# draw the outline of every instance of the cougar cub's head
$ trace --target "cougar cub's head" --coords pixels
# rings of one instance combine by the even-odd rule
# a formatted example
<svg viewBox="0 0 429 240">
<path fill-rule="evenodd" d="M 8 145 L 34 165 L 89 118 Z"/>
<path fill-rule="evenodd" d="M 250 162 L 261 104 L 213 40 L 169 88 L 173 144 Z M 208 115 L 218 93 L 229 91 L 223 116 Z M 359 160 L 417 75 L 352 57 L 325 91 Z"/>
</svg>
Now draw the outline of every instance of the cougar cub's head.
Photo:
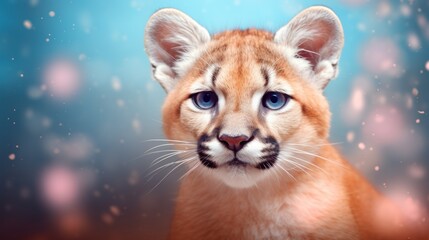
<svg viewBox="0 0 429 240">
<path fill-rule="evenodd" d="M 322 92 L 330 80 L 337 76 L 338 62 L 343 43 L 343 32 L 339 20 L 331 10 L 323 7 L 312 7 L 303 11 L 275 33 L 255 29 L 227 31 L 211 36 L 208 31 L 182 12 L 174 9 L 163 9 L 153 14 L 148 23 L 145 32 L 145 48 L 151 63 L 154 77 L 168 93 L 163 109 L 164 131 L 168 138 L 195 142 L 195 161 L 191 161 L 190 166 L 195 166 L 204 174 L 218 179 L 231 187 L 243 188 L 253 186 L 262 181 L 267 181 L 280 175 L 291 176 L 308 168 L 320 145 L 325 142 L 329 131 L 330 112 L 327 102 Z"/>
</svg>

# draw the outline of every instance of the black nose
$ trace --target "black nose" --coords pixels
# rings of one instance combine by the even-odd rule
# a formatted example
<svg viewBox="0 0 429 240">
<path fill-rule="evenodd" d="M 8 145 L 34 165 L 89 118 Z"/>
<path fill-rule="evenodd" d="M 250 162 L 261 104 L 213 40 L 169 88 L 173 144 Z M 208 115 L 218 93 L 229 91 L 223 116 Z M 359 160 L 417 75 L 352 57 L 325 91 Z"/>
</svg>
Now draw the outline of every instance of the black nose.
<svg viewBox="0 0 429 240">
<path fill-rule="evenodd" d="M 219 135 L 218 140 L 229 149 L 236 152 L 240 150 L 244 147 L 244 145 L 251 141 L 253 138 L 253 136 L 249 138 L 249 137 L 244 135 L 236 136 L 232 136 L 224 134 L 220 136 Z"/>
</svg>

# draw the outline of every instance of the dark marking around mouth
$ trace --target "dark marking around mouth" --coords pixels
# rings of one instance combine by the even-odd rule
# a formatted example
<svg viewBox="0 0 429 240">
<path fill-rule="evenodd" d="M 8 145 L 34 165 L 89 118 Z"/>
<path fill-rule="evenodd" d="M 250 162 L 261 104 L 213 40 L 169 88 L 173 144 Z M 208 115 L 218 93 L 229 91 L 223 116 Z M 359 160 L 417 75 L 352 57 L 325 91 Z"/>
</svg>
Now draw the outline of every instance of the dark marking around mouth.
<svg viewBox="0 0 429 240">
<path fill-rule="evenodd" d="M 264 170 L 270 168 L 275 165 L 279 154 L 280 148 L 278 143 L 274 137 L 268 136 L 270 137 L 262 138 L 261 136 L 261 140 L 268 146 L 260 151 L 265 154 L 259 158 L 261 162 L 255 165 L 241 160 L 236 157 L 233 159 L 225 163 L 225 165 L 235 167 L 241 167 L 252 166 L 258 169 Z M 214 157 L 207 153 L 211 149 L 205 143 L 211 140 L 218 135 L 220 131 L 220 127 L 214 129 L 210 135 L 206 134 L 202 135 L 199 139 L 198 142 L 197 152 L 199 157 L 200 162 L 205 166 L 212 169 L 220 167 L 216 162 L 211 159 Z M 259 135 L 258 128 L 253 131 L 252 137 Z"/>
<path fill-rule="evenodd" d="M 213 168 L 217 168 L 217 164 L 216 163 L 212 161 L 207 159 L 207 157 L 205 157 L 200 154 L 199 153 L 199 158 L 202 164 L 207 167 L 210 168 L 215 169 Z M 207 155 L 205 155 L 209 157 L 211 156 Z"/>
<path fill-rule="evenodd" d="M 236 166 L 238 167 L 243 166 L 243 167 L 248 165 L 248 163 L 242 161 L 236 158 L 234 158 L 234 159 L 226 163 L 230 166 Z"/>
<path fill-rule="evenodd" d="M 258 169 L 259 169 L 263 170 L 271 168 L 273 165 L 274 167 L 274 165 L 276 161 L 275 159 L 269 159 L 271 160 L 264 161 L 260 163 L 255 167 Z"/>
<path fill-rule="evenodd" d="M 216 168 L 218 167 L 216 163 L 214 161 L 210 160 L 212 157 L 211 155 L 207 154 L 207 152 L 209 149 L 204 143 L 212 139 L 217 133 L 218 130 L 215 129 L 214 131 L 215 133 L 211 136 L 210 136 L 206 134 L 202 135 L 198 141 L 197 154 L 198 152 L 199 158 L 199 159 L 203 165 L 209 168 Z"/>
<path fill-rule="evenodd" d="M 214 162 L 209 159 L 213 157 L 205 152 L 208 150 L 209 150 L 209 148 L 199 143 L 197 152 L 198 150 L 199 159 L 203 165 L 209 168 L 217 168 L 217 164 Z"/>
<path fill-rule="evenodd" d="M 280 147 L 278 143 L 274 138 L 270 136 L 264 139 L 265 143 L 269 144 L 268 148 L 264 148 L 261 152 L 267 154 L 259 158 L 263 161 L 256 165 L 256 169 L 257 168 L 262 170 L 271 168 L 276 163 L 278 155 L 279 155 Z"/>
</svg>

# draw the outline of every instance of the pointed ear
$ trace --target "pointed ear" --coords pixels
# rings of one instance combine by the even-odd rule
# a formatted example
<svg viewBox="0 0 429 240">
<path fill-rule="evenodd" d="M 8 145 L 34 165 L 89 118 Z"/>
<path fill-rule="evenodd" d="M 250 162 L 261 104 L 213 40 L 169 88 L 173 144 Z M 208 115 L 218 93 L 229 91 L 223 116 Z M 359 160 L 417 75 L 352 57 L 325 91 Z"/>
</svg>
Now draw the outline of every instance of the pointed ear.
<svg viewBox="0 0 429 240">
<path fill-rule="evenodd" d="M 153 76 L 161 85 L 168 92 L 173 89 L 180 74 L 183 69 L 177 69 L 177 63 L 181 60 L 186 59 L 188 54 L 210 40 L 210 36 L 207 30 L 201 26 L 187 15 L 175 9 L 161 9 L 151 16 L 146 26 L 144 40 L 145 49 L 148 55 L 152 66 Z"/>
<path fill-rule="evenodd" d="M 298 62 L 301 61 L 298 65 L 302 68 L 300 70 L 304 71 L 316 87 L 320 89 L 325 88 L 329 81 L 337 76 L 338 70 L 338 63 L 343 45 L 344 40 L 342 27 L 340 21 L 333 11 L 325 7 L 310 7 L 300 13 L 296 16 L 286 25 L 278 30 L 275 35 L 274 40 L 277 44 L 285 45 L 293 50 L 294 58 L 299 58 Z"/>
</svg>

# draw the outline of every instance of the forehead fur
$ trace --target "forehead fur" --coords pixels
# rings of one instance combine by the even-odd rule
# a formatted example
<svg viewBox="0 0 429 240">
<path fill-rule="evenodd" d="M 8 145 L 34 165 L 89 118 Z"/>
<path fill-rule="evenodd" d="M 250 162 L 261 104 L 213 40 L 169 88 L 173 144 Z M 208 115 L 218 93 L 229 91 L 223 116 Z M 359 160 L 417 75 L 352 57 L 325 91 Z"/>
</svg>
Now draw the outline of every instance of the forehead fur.
<svg viewBox="0 0 429 240">
<path fill-rule="evenodd" d="M 219 65 L 234 64 L 236 69 L 241 69 L 243 64 L 251 62 L 262 66 L 267 65 L 275 69 L 277 74 L 284 77 L 290 77 L 295 78 L 296 74 L 286 60 L 283 53 L 279 50 L 277 45 L 273 41 L 273 34 L 267 31 L 256 29 L 247 29 L 245 30 L 234 30 L 222 32 L 214 35 L 212 40 L 195 63 L 193 68 L 189 72 L 193 78 L 199 77 L 212 65 Z"/>
<path fill-rule="evenodd" d="M 213 39 L 218 40 L 225 38 L 231 39 L 232 38 L 240 38 L 252 36 L 256 37 L 261 40 L 269 40 L 269 41 L 273 40 L 273 34 L 270 32 L 264 30 L 256 29 L 250 29 L 242 30 L 236 29 L 234 30 L 224 31 L 213 36 Z"/>
</svg>

